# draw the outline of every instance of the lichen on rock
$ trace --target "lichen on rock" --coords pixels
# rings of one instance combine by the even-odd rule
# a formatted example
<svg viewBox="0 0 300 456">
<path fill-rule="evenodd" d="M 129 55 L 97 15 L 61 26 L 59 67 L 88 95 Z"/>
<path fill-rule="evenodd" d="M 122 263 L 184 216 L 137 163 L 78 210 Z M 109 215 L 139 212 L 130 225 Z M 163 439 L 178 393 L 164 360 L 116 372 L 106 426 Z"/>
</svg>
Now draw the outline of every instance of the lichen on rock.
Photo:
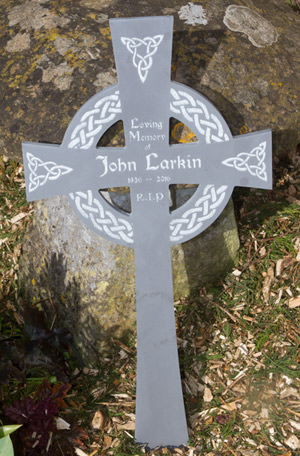
<svg viewBox="0 0 300 456">
<path fill-rule="evenodd" d="M 252 44 L 257 47 L 262 47 L 269 46 L 276 42 L 279 36 L 278 32 L 274 26 L 254 10 L 244 6 L 234 5 L 230 5 L 226 10 L 224 18 L 224 23 L 230 30 L 246 34 Z"/>
<path fill-rule="evenodd" d="M 196 5 L 192 2 L 189 2 L 188 4 L 181 7 L 178 13 L 180 19 L 184 21 L 186 24 L 194 26 L 198 24 L 202 25 L 206 25 L 208 22 L 206 18 L 206 15 L 202 6 L 200 5 Z"/>
<path fill-rule="evenodd" d="M 9 52 L 20 52 L 26 50 L 30 48 L 30 34 L 28 33 L 18 33 L 9 41 L 8 42 L 5 49 Z"/>
<path fill-rule="evenodd" d="M 37 30 L 43 27 L 47 29 L 51 29 L 58 26 L 63 27 L 71 20 L 65 17 L 59 16 L 51 12 L 47 9 L 42 7 L 37 0 L 32 1 L 26 1 L 24 4 L 13 7 L 8 14 L 9 25 L 12 26 L 18 25 L 24 30 L 28 30 L 32 29 Z"/>
<path fill-rule="evenodd" d="M 42 81 L 46 83 L 52 81 L 56 87 L 60 90 L 68 90 L 70 87 L 73 79 L 72 77 L 73 69 L 65 62 L 64 62 L 57 66 L 52 62 L 50 62 L 47 68 L 43 69 Z"/>
</svg>

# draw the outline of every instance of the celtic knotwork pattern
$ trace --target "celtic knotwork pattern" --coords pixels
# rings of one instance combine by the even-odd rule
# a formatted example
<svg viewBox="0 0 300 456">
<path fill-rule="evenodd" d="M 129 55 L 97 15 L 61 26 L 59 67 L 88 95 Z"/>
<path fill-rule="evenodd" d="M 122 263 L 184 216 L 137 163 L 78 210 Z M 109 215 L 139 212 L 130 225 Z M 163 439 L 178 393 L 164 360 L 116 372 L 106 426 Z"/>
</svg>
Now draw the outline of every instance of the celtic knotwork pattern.
<svg viewBox="0 0 300 456">
<path fill-rule="evenodd" d="M 190 209 L 183 213 L 181 217 L 170 222 L 170 242 L 177 242 L 181 240 L 186 236 L 197 232 L 201 227 L 205 221 L 213 217 L 216 212 L 217 207 L 221 204 L 225 197 L 228 186 L 224 185 L 218 188 L 213 185 L 207 185 L 204 189 L 202 197 L 197 200 L 193 208 Z"/>
<path fill-rule="evenodd" d="M 252 175 L 256 176 L 262 180 L 267 182 L 267 177 L 265 160 L 266 152 L 265 153 L 266 146 L 266 142 L 263 142 L 258 146 L 252 149 L 250 153 L 246 153 L 244 152 L 239 154 L 235 157 L 229 158 L 223 161 L 222 163 L 227 166 L 232 167 L 239 171 L 248 171 Z"/>
<path fill-rule="evenodd" d="M 122 42 L 130 53 L 133 54 L 133 64 L 137 69 L 140 78 L 143 84 L 147 77 L 149 69 L 152 67 L 153 61 L 152 57 L 157 51 L 159 45 L 163 39 L 164 35 L 157 35 L 153 37 L 146 37 L 143 39 L 135 38 L 131 38 L 121 37 Z M 141 52 L 142 48 L 145 51 L 143 56 Z"/>
<path fill-rule="evenodd" d="M 61 165 L 57 165 L 55 162 L 51 161 L 44 162 L 39 158 L 30 153 L 26 153 L 26 157 L 28 161 L 29 175 L 29 192 L 36 190 L 39 186 L 43 186 L 48 180 L 55 180 L 64 175 L 74 170 L 69 167 Z"/>
<path fill-rule="evenodd" d="M 205 137 L 206 143 L 228 141 L 229 139 L 227 134 L 224 130 L 221 122 L 214 113 L 210 113 L 208 108 L 203 101 L 194 99 L 191 95 L 184 91 L 171 88 L 171 95 L 173 99 L 170 104 L 170 108 L 173 113 L 183 115 L 186 120 L 193 123 L 200 134 Z"/>
<path fill-rule="evenodd" d="M 100 133 L 104 126 L 106 124 L 112 121 L 116 116 L 116 115 L 121 113 L 121 104 L 119 96 L 119 91 L 117 91 L 113 94 L 102 98 L 96 102 L 92 109 L 84 113 L 80 119 L 79 124 L 74 129 L 71 135 L 71 140 L 68 146 L 70 148 L 81 148 L 86 149 L 90 148 L 94 141 L 96 136 Z"/>
<path fill-rule="evenodd" d="M 93 226 L 96 230 L 101 232 L 116 240 L 121 240 L 132 245 L 133 241 L 133 232 L 131 224 L 123 218 L 117 217 L 111 212 L 105 209 L 97 198 L 94 197 L 92 191 L 88 189 L 87 193 L 82 192 L 70 193 L 69 195 L 74 202 L 79 213 L 86 219 L 90 220 Z"/>
</svg>

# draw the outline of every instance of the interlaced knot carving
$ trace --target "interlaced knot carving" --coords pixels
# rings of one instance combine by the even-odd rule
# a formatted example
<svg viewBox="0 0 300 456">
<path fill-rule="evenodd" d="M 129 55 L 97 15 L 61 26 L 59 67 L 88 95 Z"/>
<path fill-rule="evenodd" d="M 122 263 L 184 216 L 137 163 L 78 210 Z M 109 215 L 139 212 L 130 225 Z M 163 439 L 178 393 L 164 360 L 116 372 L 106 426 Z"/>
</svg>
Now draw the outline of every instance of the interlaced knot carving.
<svg viewBox="0 0 300 456">
<path fill-rule="evenodd" d="M 170 237 L 170 242 L 178 242 L 184 237 L 193 233 L 200 229 L 205 221 L 213 217 L 216 211 L 217 207 L 221 204 L 225 197 L 228 186 L 224 185 L 218 188 L 213 185 L 207 185 L 204 189 L 202 197 L 197 200 L 194 207 L 184 212 L 180 219 L 176 219 L 170 222 L 170 228 L 171 232 Z"/>
<path fill-rule="evenodd" d="M 266 146 L 266 142 L 263 142 L 258 146 L 254 148 L 248 153 L 244 152 L 239 154 L 235 157 L 229 158 L 223 161 L 222 163 L 227 166 L 232 167 L 239 171 L 248 171 L 252 175 L 256 176 L 262 180 L 267 182 L 267 177 L 265 160 L 266 152 L 265 153 Z"/>
<path fill-rule="evenodd" d="M 29 176 L 29 192 L 36 190 L 39 186 L 43 186 L 48 180 L 56 180 L 61 176 L 70 172 L 74 170 L 69 167 L 61 165 L 57 165 L 55 162 L 51 161 L 44 162 L 39 158 L 28 152 L 26 155 L 28 162 L 28 167 L 30 171 Z"/>
<path fill-rule="evenodd" d="M 173 99 L 170 104 L 170 108 L 173 113 L 183 115 L 186 120 L 193 123 L 200 134 L 205 137 L 206 143 L 227 141 L 229 140 L 228 136 L 224 131 L 221 121 L 214 114 L 209 112 L 208 107 L 202 101 L 194 99 L 189 93 L 171 88 L 170 92 Z"/>
<path fill-rule="evenodd" d="M 70 148 L 80 148 L 87 149 L 91 147 L 96 137 L 103 129 L 104 125 L 112 121 L 116 116 L 116 115 L 121 113 L 121 104 L 119 96 L 119 92 L 118 90 L 113 94 L 102 98 L 96 102 L 92 109 L 83 114 L 78 125 L 74 129 L 71 135 L 71 140 L 68 146 Z"/>
<path fill-rule="evenodd" d="M 93 196 L 93 192 L 89 189 L 87 193 L 79 192 L 69 194 L 71 198 L 75 203 L 76 207 L 80 213 L 85 219 L 89 219 L 97 230 L 117 240 L 122 240 L 130 244 L 133 244 L 133 232 L 131 224 L 123 218 L 115 216 L 112 212 L 105 210 L 99 200 Z"/>
<path fill-rule="evenodd" d="M 159 45 L 163 39 L 164 35 L 157 35 L 153 37 L 146 37 L 143 39 L 137 38 L 133 38 L 121 37 L 121 42 L 125 45 L 127 49 L 133 56 L 133 64 L 137 69 L 140 78 L 143 84 L 147 77 L 149 69 L 152 67 L 153 61 L 152 57 L 157 51 Z M 141 50 L 144 46 L 144 55 L 141 54 Z"/>
</svg>

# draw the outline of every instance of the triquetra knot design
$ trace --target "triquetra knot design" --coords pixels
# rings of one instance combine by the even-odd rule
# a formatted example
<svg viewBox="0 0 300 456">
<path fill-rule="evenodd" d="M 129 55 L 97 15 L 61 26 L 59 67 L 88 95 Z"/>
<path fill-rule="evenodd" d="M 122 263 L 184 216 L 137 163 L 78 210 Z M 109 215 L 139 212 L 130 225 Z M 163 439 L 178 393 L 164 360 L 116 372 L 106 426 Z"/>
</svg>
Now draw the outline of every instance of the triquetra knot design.
<svg viewBox="0 0 300 456">
<path fill-rule="evenodd" d="M 121 39 L 122 43 L 126 46 L 128 51 L 133 55 L 133 65 L 137 68 L 140 79 L 144 83 L 147 77 L 149 69 L 152 67 L 153 61 L 152 57 L 157 51 L 159 45 L 163 39 L 164 35 L 157 35 L 153 37 L 145 37 L 144 39 L 136 38 L 132 38 L 122 37 Z M 141 51 L 143 48 L 145 52 L 143 56 Z"/>
<path fill-rule="evenodd" d="M 265 153 L 266 146 L 266 142 L 262 142 L 256 147 L 252 149 L 249 153 L 243 152 L 234 157 L 228 159 L 223 161 L 222 163 L 227 166 L 233 167 L 239 171 L 248 171 L 251 175 L 255 175 L 262 180 L 267 181 L 267 177 L 265 160 L 266 152 Z"/>
<path fill-rule="evenodd" d="M 51 161 L 44 162 L 39 158 L 30 153 L 27 153 L 28 167 L 30 172 L 29 177 L 29 191 L 31 192 L 35 190 L 40 186 L 42 186 L 49 180 L 56 180 L 62 175 L 66 174 L 72 171 L 73 169 L 69 167 L 61 165 L 57 165 L 55 162 Z"/>
</svg>

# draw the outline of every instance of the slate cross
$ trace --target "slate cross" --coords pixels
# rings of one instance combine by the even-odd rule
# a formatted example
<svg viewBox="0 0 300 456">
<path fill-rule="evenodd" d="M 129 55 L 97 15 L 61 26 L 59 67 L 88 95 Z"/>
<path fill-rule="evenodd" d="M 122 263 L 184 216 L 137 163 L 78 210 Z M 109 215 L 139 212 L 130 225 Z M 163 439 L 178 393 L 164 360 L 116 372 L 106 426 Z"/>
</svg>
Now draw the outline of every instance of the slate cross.
<svg viewBox="0 0 300 456">
<path fill-rule="evenodd" d="M 65 193 L 76 213 L 96 233 L 114 242 L 134 248 L 135 263 L 137 319 L 137 379 L 135 440 L 152 448 L 159 446 L 177 446 L 187 444 L 188 436 L 178 360 L 173 302 L 172 274 L 170 256 L 171 245 L 189 240 L 207 228 L 220 214 L 230 198 L 234 186 L 254 187 L 265 189 L 271 188 L 271 130 L 233 137 L 225 121 L 213 105 L 203 96 L 182 84 L 170 81 L 173 18 L 166 16 L 123 19 L 111 19 L 110 24 L 118 78 L 117 84 L 93 96 L 77 113 L 69 125 L 61 145 L 24 142 L 23 150 L 28 201 Z M 130 186 L 131 214 L 119 211 L 106 201 L 98 189 Z M 197 191 L 183 206 L 171 212 L 169 208 L 169 188 L 170 184 L 199 184 Z M 171 116 L 187 125 L 195 134 L 198 141 L 191 144 L 169 145 L 169 125 Z M 100 148 L 96 145 L 104 132 L 119 119 L 124 123 L 125 147 Z"/>
</svg>

